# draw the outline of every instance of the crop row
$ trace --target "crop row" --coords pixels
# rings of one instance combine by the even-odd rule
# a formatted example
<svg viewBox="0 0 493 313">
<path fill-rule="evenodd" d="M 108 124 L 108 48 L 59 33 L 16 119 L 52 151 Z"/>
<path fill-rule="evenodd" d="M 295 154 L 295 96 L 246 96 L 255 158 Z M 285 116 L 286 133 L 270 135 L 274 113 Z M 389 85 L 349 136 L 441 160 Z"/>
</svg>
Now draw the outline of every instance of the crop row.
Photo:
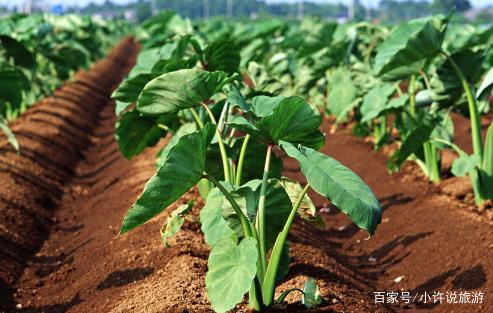
<svg viewBox="0 0 493 313">
<path fill-rule="evenodd" d="M 351 218 L 355 224 L 373 234 L 381 219 L 381 208 L 370 188 L 352 171 L 318 150 L 324 145 L 325 135 L 320 132 L 323 114 L 334 116 L 337 124 L 351 121 L 355 135 L 372 135 L 376 151 L 389 144 L 396 148 L 388 162 L 389 171 L 398 170 L 406 160 L 415 161 L 432 182 L 440 181 L 440 150 L 453 148 L 459 154 L 452 167 L 452 173 L 457 176 L 470 175 L 477 205 L 493 197 L 493 124 L 488 127 L 485 138 L 481 137 L 481 118 L 492 110 L 488 97 L 493 86 L 492 53 L 493 28 L 482 29 L 467 25 L 451 25 L 449 16 L 435 16 L 410 21 L 393 28 L 367 23 L 337 25 L 308 19 L 300 23 L 271 20 L 242 24 L 220 19 L 194 24 L 170 12 L 165 12 L 148 20 L 136 32 L 143 48 L 135 66 L 113 95 L 117 102 L 116 138 L 123 155 L 130 159 L 169 136 L 168 144 L 158 153 L 156 174 L 148 181 L 142 194 L 129 210 L 123 221 L 120 235 L 140 226 L 172 205 L 196 184 L 206 203 L 200 211 L 200 221 L 205 240 L 211 247 L 206 278 L 206 289 L 214 311 L 224 312 L 234 308 L 248 291 L 250 307 L 260 310 L 282 301 L 291 292 L 300 292 L 305 305 L 310 308 L 321 303 L 318 288 L 312 279 L 308 279 L 303 289 L 285 290 L 276 294 L 276 283 L 286 275 L 289 264 L 288 232 L 296 215 L 314 223 L 321 221 L 307 193 L 310 189 L 328 199 Z M 470 117 L 473 153 L 469 155 L 453 143 L 454 132 L 451 116 L 453 112 Z M 175 209 L 162 227 L 161 237 L 166 248 L 168 238 L 178 232 L 191 211 L 192 202 Z M 308 183 L 304 185 L 281 176 L 282 164 L 275 150 L 296 159 Z"/>
<path fill-rule="evenodd" d="M 292 292 L 299 292 L 303 303 L 310 308 L 321 304 L 318 286 L 312 278 L 307 279 L 304 288 L 283 290 L 276 296 L 276 286 L 287 273 L 289 266 L 289 243 L 287 239 L 294 218 L 298 215 L 312 223 L 320 223 L 316 210 L 307 193 L 310 189 L 330 199 L 360 227 L 373 234 L 381 218 L 380 204 L 370 189 L 355 173 L 332 158 L 318 151 L 324 145 L 325 135 L 320 132 L 322 117 L 317 108 L 299 96 L 287 95 L 265 87 L 261 78 L 243 68 L 242 45 L 250 44 L 277 30 L 278 24 L 260 25 L 260 29 L 250 29 L 241 35 L 222 34 L 215 36 L 195 30 L 189 21 L 167 12 L 146 21 L 139 35 L 143 47 L 135 66 L 113 95 L 117 102 L 118 121 L 116 127 L 116 138 L 122 153 L 130 159 L 167 135 L 172 137 L 158 155 L 156 174 L 149 179 L 141 195 L 128 211 L 121 226 L 120 236 L 140 226 L 174 204 L 178 199 L 196 185 L 205 201 L 205 206 L 200 209 L 200 221 L 205 240 L 211 248 L 205 280 L 207 293 L 213 309 L 217 312 L 225 312 L 235 307 L 249 293 L 249 306 L 259 311 L 281 302 Z M 178 232 L 189 215 L 194 202 L 174 208 L 162 228 L 161 235 L 164 246 L 168 246 L 167 239 Z M 304 185 L 281 176 L 282 164 L 275 150 L 282 151 L 297 160 L 308 182 Z M 257 69 L 262 72 L 261 66 L 252 62 Z"/>
<path fill-rule="evenodd" d="M 18 150 L 18 144 L 14 136 L 9 129 L 8 124 L 42 97 L 50 94 L 75 71 L 102 57 L 115 42 L 125 32 L 125 24 L 119 21 L 110 22 L 71 15 L 62 16 L 24 15 L 15 14 L 0 20 L 0 128 L 7 136 L 11 144 Z"/>
</svg>

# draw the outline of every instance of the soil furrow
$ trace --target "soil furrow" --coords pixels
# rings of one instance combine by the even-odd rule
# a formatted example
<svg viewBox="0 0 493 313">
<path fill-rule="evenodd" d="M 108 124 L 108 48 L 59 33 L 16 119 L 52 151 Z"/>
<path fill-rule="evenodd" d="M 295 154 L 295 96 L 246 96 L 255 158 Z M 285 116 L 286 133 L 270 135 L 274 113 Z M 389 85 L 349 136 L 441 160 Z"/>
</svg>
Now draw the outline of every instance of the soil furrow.
<svg viewBox="0 0 493 313">
<path fill-rule="evenodd" d="M 13 298 L 13 287 L 30 259 L 47 237 L 50 229 L 56 220 L 54 214 L 71 181 L 74 177 L 73 167 L 84 158 L 84 153 L 92 144 L 92 137 L 103 111 L 112 108 L 109 96 L 114 88 L 133 65 L 137 48 L 131 39 L 126 38 L 104 59 L 96 63 L 89 71 L 98 75 L 76 74 L 77 78 L 84 77 L 87 83 L 69 82 L 54 94 L 70 94 L 70 100 L 63 103 L 53 97 L 43 100 L 28 110 L 11 125 L 21 147 L 19 154 L 15 153 L 2 135 L 0 139 L 0 179 L 2 186 L 0 201 L 0 266 L 2 270 L 0 274 L 0 308 L 7 310 L 13 309 L 15 305 Z M 124 57 L 126 63 L 107 61 L 116 57 L 120 58 Z M 93 89 L 93 85 L 101 86 Z"/>
</svg>

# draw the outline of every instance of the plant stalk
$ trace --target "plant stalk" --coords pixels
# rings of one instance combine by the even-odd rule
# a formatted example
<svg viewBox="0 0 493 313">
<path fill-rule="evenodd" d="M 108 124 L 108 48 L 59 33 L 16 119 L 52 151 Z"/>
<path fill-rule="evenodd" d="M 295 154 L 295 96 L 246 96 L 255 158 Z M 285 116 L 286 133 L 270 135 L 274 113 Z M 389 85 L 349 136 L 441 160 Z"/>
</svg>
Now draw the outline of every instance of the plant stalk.
<svg viewBox="0 0 493 313">
<path fill-rule="evenodd" d="M 230 173 L 228 160 L 226 151 L 222 137 L 220 132 L 218 128 L 216 126 L 216 135 L 218 142 L 220 150 L 223 167 L 225 181 L 229 183 L 231 182 L 230 177 Z M 217 123 L 215 118 L 212 112 L 208 106 L 205 103 L 201 102 L 201 106 L 205 109 L 209 116 L 212 122 L 217 126 Z"/>
<path fill-rule="evenodd" d="M 235 185 L 239 186 L 241 185 L 242 173 L 243 166 L 247 148 L 250 137 L 251 136 L 247 134 L 244 139 L 240 153 L 239 157 L 238 164 L 236 172 L 236 176 Z"/>
<path fill-rule="evenodd" d="M 192 108 L 194 107 L 190 108 L 191 113 L 196 123 L 199 128 L 200 129 L 201 129 L 205 126 L 204 125 L 197 112 L 195 109 L 196 108 Z"/>
<path fill-rule="evenodd" d="M 278 236 L 274 245 L 269 262 L 263 283 L 262 288 L 262 293 L 263 301 L 266 306 L 270 306 L 274 300 L 276 278 L 279 265 L 284 245 L 287 239 L 288 234 L 293 221 L 303 200 L 304 197 L 308 190 L 310 186 L 308 183 L 303 189 L 298 198 L 290 213 L 286 222 L 281 232 Z"/>
<path fill-rule="evenodd" d="M 430 180 L 434 183 L 439 183 L 440 181 L 440 172 L 438 159 L 437 150 L 430 141 L 423 143 L 424 154 L 425 156 L 425 161 L 427 170 L 427 174 Z"/>
<path fill-rule="evenodd" d="M 416 79 L 415 75 L 412 75 L 410 81 L 408 88 L 409 95 L 410 95 L 409 99 L 410 103 L 410 107 L 409 108 L 411 116 L 414 118 L 416 115 L 415 101 L 416 95 L 415 85 Z"/>
<path fill-rule="evenodd" d="M 456 63 L 445 51 L 440 52 L 445 56 L 452 66 L 459 78 L 466 94 L 470 118 L 474 155 L 478 155 L 482 164 L 484 159 L 481 130 L 480 116 L 478 106 L 474 95 L 468 82 L 459 66 Z M 481 179 L 482 178 L 481 171 L 470 175 L 473 186 L 476 204 L 478 205 L 484 202 L 485 196 L 483 191 L 486 187 L 482 184 Z"/>
<path fill-rule="evenodd" d="M 267 149 L 265 162 L 262 183 L 261 187 L 260 194 L 257 219 L 257 229 L 259 236 L 259 243 L 261 256 L 261 260 L 262 270 L 264 274 L 266 272 L 267 264 L 266 250 L 265 227 L 265 205 L 267 188 L 269 173 L 270 164 L 273 145 L 269 144 Z"/>
<path fill-rule="evenodd" d="M 470 86 L 462 71 L 456 63 L 447 53 L 442 51 L 442 53 L 447 59 L 450 63 L 458 76 L 465 92 L 468 103 L 468 107 L 470 116 L 473 147 L 474 154 L 479 156 L 482 162 L 483 158 L 483 150 L 481 132 L 481 128 L 480 117 L 478 107 Z"/>
</svg>

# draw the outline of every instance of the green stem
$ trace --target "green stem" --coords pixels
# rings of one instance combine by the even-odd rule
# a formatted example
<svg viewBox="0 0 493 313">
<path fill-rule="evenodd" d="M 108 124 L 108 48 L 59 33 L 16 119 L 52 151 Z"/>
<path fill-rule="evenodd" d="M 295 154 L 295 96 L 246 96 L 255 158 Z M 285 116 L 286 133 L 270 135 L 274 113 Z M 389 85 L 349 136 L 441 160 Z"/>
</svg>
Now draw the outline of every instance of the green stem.
<svg viewBox="0 0 493 313">
<path fill-rule="evenodd" d="M 259 236 L 259 243 L 261 256 L 261 260 L 262 270 L 264 274 L 267 267 L 266 249 L 265 228 L 265 204 L 269 173 L 270 164 L 273 145 L 268 145 L 265 162 L 262 183 L 260 193 L 257 220 L 257 229 Z"/>
<path fill-rule="evenodd" d="M 201 129 L 205 126 L 204 125 L 197 112 L 194 108 L 190 108 L 190 110 L 195 121 L 198 127 Z"/>
<path fill-rule="evenodd" d="M 483 148 L 482 143 L 481 130 L 480 117 L 478 107 L 476 101 L 469 84 L 459 66 L 455 62 L 447 53 L 442 51 L 441 53 L 447 58 L 460 80 L 464 90 L 467 98 L 470 117 L 473 146 L 474 154 L 479 156 L 482 162 L 483 158 Z"/>
<path fill-rule="evenodd" d="M 415 75 L 412 75 L 410 80 L 408 88 L 408 92 L 410 96 L 409 101 L 410 99 L 410 108 L 409 108 L 411 116 L 414 118 L 416 115 L 415 101 L 416 95 L 415 85 L 416 79 Z"/>
<path fill-rule="evenodd" d="M 226 151 L 222 138 L 221 134 L 218 128 L 216 126 L 216 135 L 218 142 L 223 166 L 224 176 L 226 182 L 231 182 L 230 177 L 230 173 L 228 160 Z M 202 107 L 205 109 L 209 116 L 212 122 L 217 126 L 217 123 L 215 118 L 212 112 L 208 106 L 204 103 L 201 103 Z"/>
<path fill-rule="evenodd" d="M 242 173 L 243 166 L 247 148 L 250 137 L 251 136 L 247 134 L 244 139 L 240 153 L 238 163 L 236 174 L 236 176 L 235 185 L 239 186 L 241 185 Z"/>
<path fill-rule="evenodd" d="M 260 249 L 257 244 L 258 257 L 257 268 L 257 272 L 253 283 L 249 293 L 249 306 L 257 311 L 261 310 L 263 306 L 262 295 L 262 283 L 264 278 L 264 274 L 262 269 L 260 259 L 261 261 Z M 254 226 L 250 222 L 250 228 L 253 238 L 259 243 L 258 235 L 256 230 Z"/>
<path fill-rule="evenodd" d="M 423 144 L 423 147 L 425 156 L 425 160 L 427 171 L 426 175 L 427 174 L 429 178 L 432 182 L 436 183 L 440 182 L 440 172 L 438 159 L 437 154 L 437 150 L 430 141 Z"/>
<path fill-rule="evenodd" d="M 278 236 L 274 245 L 269 262 L 263 283 L 262 287 L 263 297 L 263 301 L 266 306 L 270 306 L 274 300 L 275 287 L 277 272 L 279 265 L 284 245 L 287 239 L 288 234 L 293 221 L 296 215 L 305 195 L 310 187 L 308 183 L 303 189 L 298 198 L 290 213 L 286 222 L 281 232 Z"/>
<path fill-rule="evenodd" d="M 208 175 L 209 174 L 204 174 L 203 177 L 204 178 L 208 179 L 210 181 L 221 191 L 232 206 L 237 216 L 239 217 L 245 237 L 252 237 L 252 234 L 250 228 L 250 224 L 248 220 L 239 206 L 233 197 L 219 181 L 212 176 Z"/>
</svg>

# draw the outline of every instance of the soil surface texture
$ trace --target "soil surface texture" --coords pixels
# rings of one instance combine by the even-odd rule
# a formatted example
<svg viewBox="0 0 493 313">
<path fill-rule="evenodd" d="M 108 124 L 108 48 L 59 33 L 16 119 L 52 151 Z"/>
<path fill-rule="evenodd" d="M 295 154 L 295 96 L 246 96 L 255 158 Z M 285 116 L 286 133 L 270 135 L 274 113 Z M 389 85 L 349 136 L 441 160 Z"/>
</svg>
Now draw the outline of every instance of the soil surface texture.
<svg viewBox="0 0 493 313">
<path fill-rule="evenodd" d="M 187 221 L 182 232 L 171 239 L 167 250 L 162 245 L 158 232 L 168 213 L 121 237 L 116 238 L 123 216 L 142 190 L 146 181 L 155 171 L 155 154 L 166 142 L 167 138 L 130 161 L 121 156 L 114 138 L 114 104 L 108 96 L 133 64 L 138 48 L 130 39 L 125 39 L 103 60 L 58 90 L 53 97 L 46 98 L 26 112 L 12 127 L 22 147 L 17 155 L 1 136 L 0 143 L 0 269 L 0 312 L 111 312 L 192 313 L 212 312 L 205 292 L 204 279 L 207 268 L 208 248 L 203 239 L 197 222 Z M 268 312 L 352 312 L 356 313 L 417 312 L 493 312 L 493 230 L 490 209 L 476 210 L 466 201 L 470 192 L 464 181 L 450 181 L 449 174 L 440 186 L 431 185 L 417 173 L 416 165 L 407 164 L 400 174 L 389 174 L 386 167 L 387 157 L 361 139 L 352 136 L 349 129 L 341 129 L 327 137 L 323 152 L 335 158 L 359 174 L 377 194 L 384 210 L 382 223 L 370 240 L 328 201 L 311 193 L 326 224 L 322 229 L 297 219 L 290 235 L 292 263 L 288 274 L 279 287 L 278 292 L 295 287 L 301 288 L 307 277 L 313 277 L 319 284 L 324 303 L 319 307 L 307 311 L 300 303 L 298 293 L 290 294 L 284 303 L 273 308 Z M 467 119 L 455 118 L 459 145 L 470 146 Z M 286 176 L 305 181 L 295 162 L 283 156 Z M 176 205 L 195 199 L 194 212 L 204 205 L 196 189 L 192 189 Z M 442 186 L 456 184 L 464 190 L 459 193 L 445 193 Z M 397 292 L 396 303 L 378 303 L 375 295 L 384 295 L 385 302 L 389 302 Z M 446 303 L 454 293 L 456 302 L 475 301 L 482 303 Z M 248 312 L 247 303 L 241 303 L 235 312 Z M 407 292 L 410 298 L 408 305 L 403 299 Z M 324 132 L 330 128 L 329 122 L 324 122 Z M 441 304 L 435 298 L 442 294 Z"/>
</svg>

